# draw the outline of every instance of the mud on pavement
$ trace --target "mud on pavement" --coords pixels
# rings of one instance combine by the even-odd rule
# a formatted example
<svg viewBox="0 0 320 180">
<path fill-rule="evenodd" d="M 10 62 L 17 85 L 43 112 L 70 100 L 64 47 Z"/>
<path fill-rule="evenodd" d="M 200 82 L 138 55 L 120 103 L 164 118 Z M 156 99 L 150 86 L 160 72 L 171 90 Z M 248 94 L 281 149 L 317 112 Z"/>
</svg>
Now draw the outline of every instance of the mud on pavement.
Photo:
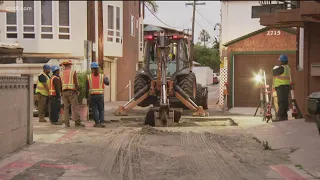
<svg viewBox="0 0 320 180">
<path fill-rule="evenodd" d="M 76 132 L 72 138 L 67 138 L 63 140 L 46 140 L 44 135 L 42 140 L 14 155 L 10 158 L 14 159 L 19 157 L 25 160 L 26 156 L 29 158 L 28 163 L 31 165 L 19 171 L 0 171 L 0 177 L 9 177 L 19 179 L 32 176 L 35 179 L 42 179 L 47 176 L 50 179 L 57 179 L 61 180 L 66 179 L 99 179 L 122 180 L 138 180 L 143 179 L 147 180 L 174 179 L 182 180 L 223 179 L 227 180 L 238 179 L 266 179 L 266 175 L 269 170 L 269 165 L 280 164 L 286 163 L 288 152 L 264 150 L 261 144 L 252 137 L 248 135 L 238 132 L 226 133 L 219 132 L 215 133 L 191 131 L 192 132 L 181 132 L 168 128 L 162 128 L 156 129 L 148 126 L 132 128 L 125 127 L 109 128 L 113 125 L 110 125 L 105 129 L 86 128 L 77 130 L 71 129 Z M 63 167 L 70 166 L 75 167 L 87 167 L 85 168 L 74 168 L 72 169 L 64 168 L 64 172 L 58 170 L 56 175 L 52 174 L 55 172 L 37 168 Z M 50 162 L 51 164 L 45 166 L 40 162 Z M 54 136 L 50 133 L 47 138 Z M 211 132 L 215 132 L 213 128 Z"/>
</svg>

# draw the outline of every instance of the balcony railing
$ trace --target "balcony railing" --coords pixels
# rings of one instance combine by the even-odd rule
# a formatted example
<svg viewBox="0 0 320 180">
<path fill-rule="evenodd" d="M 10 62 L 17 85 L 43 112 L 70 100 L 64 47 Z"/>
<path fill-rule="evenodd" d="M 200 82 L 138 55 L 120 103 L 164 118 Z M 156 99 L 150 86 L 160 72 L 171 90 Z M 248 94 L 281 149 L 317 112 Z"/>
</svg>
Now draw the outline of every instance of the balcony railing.
<svg viewBox="0 0 320 180">
<path fill-rule="evenodd" d="M 280 0 L 276 1 L 272 0 L 260 0 L 259 2 L 261 6 L 268 6 L 276 4 L 280 4 L 283 5 L 283 9 L 293 9 L 300 8 L 300 1 L 296 0 L 290 0 L 292 1 L 284 0 Z"/>
</svg>

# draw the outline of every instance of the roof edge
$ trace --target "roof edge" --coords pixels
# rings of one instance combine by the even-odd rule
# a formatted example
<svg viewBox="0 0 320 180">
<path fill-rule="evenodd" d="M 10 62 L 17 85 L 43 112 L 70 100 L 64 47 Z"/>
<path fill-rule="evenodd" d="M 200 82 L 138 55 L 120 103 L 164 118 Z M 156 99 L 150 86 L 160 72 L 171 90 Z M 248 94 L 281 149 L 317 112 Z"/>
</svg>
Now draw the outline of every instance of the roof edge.
<svg viewBox="0 0 320 180">
<path fill-rule="evenodd" d="M 296 34 L 297 30 L 293 28 L 277 28 L 269 27 L 265 27 L 263 28 L 258 30 L 245 35 L 240 37 L 227 42 L 223 44 L 223 46 L 227 46 L 226 47 L 233 44 L 243 40 L 249 38 L 253 36 L 261 33 L 271 29 L 278 29 L 292 34 Z"/>
</svg>

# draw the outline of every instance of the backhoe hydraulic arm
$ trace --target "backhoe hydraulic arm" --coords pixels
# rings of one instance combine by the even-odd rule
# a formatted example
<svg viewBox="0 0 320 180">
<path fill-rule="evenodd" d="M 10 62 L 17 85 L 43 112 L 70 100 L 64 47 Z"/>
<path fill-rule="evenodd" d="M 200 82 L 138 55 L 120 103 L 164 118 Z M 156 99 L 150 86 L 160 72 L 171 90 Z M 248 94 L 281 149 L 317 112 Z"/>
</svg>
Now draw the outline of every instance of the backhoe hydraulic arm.
<svg viewBox="0 0 320 180">
<path fill-rule="evenodd" d="M 136 94 L 134 96 L 131 100 L 124 105 L 119 107 L 117 111 L 116 110 L 115 115 L 120 116 L 124 116 L 128 115 L 127 112 L 128 111 L 134 107 L 145 99 L 149 96 L 150 87 L 148 86 L 147 86 L 142 89 Z"/>
</svg>

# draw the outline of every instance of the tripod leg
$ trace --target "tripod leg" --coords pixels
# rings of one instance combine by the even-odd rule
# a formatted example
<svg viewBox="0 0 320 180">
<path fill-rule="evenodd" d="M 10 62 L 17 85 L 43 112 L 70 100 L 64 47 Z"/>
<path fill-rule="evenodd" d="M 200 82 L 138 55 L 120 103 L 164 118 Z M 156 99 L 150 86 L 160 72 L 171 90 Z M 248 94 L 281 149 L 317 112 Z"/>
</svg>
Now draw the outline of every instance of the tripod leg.
<svg viewBox="0 0 320 180">
<path fill-rule="evenodd" d="M 261 105 L 261 101 L 259 101 L 258 105 L 255 112 L 254 117 L 256 116 L 258 110 Z"/>
</svg>

